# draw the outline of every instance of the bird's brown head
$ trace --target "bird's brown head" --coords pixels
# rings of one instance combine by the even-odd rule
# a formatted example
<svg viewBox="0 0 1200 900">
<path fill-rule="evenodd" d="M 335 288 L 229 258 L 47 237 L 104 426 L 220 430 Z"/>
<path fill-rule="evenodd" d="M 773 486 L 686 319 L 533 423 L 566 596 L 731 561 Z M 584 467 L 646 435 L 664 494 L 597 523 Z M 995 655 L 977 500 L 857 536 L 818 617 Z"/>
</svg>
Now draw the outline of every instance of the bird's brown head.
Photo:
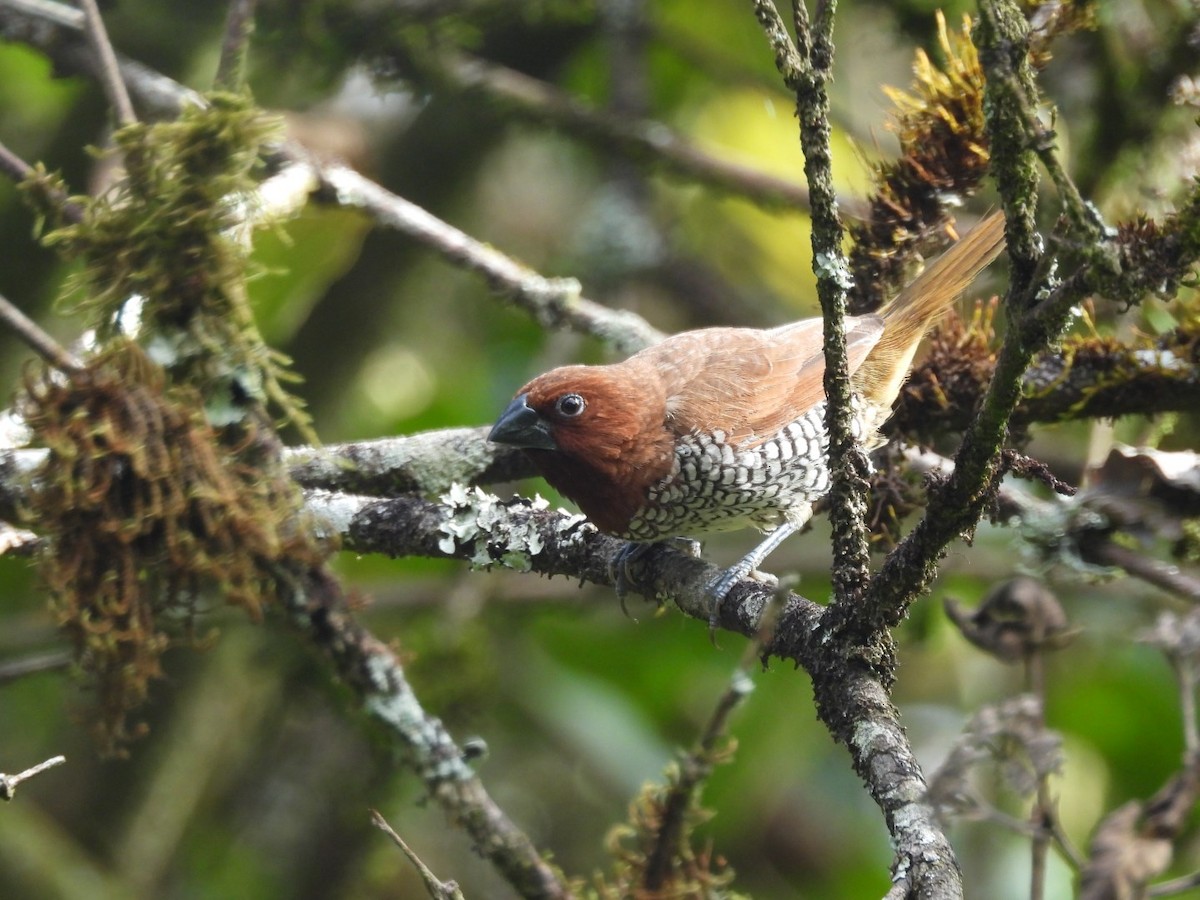
<svg viewBox="0 0 1200 900">
<path fill-rule="evenodd" d="M 543 476 L 554 487 L 580 505 L 585 514 L 601 529 L 619 535 L 645 499 L 646 488 L 669 471 L 673 457 L 673 437 L 666 427 L 666 399 L 660 382 L 652 374 L 627 371 L 629 362 L 607 366 L 567 366 L 539 376 L 521 388 L 491 430 L 488 440 L 524 449 Z"/>
</svg>

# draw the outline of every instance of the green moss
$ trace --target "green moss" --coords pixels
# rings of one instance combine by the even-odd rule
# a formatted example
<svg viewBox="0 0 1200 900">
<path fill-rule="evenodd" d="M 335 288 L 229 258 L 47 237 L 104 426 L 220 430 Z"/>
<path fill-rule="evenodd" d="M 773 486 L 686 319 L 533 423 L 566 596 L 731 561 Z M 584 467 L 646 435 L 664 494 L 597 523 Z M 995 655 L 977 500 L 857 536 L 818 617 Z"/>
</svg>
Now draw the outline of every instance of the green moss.
<svg viewBox="0 0 1200 900">
<path fill-rule="evenodd" d="M 265 410 L 272 400 L 291 420 L 303 419 L 298 405 L 279 385 L 288 376 L 283 360 L 261 340 L 246 301 L 248 241 L 238 240 L 253 193 L 262 145 L 277 127 L 241 96 L 213 95 L 208 106 L 188 108 L 175 122 L 129 125 L 114 136 L 125 170 L 118 183 L 98 197 L 72 200 L 83 215 L 47 235 L 47 242 L 84 266 L 66 301 L 90 315 L 98 346 L 85 368 L 68 373 L 28 372 L 22 411 L 38 439 L 51 452 L 38 474 L 29 512 L 32 523 L 48 538 L 41 571 L 52 593 L 54 610 L 97 694 L 92 726 L 104 751 L 116 753 L 142 729 L 130 720 L 160 673 L 160 657 L 180 630 L 194 638 L 190 625 L 200 603 L 216 596 L 257 618 L 275 597 L 288 562 L 317 566 L 323 559 L 295 488 L 282 469 Z M 61 193 L 59 184 L 39 171 L 27 182 L 27 191 L 47 203 Z M 135 328 L 122 319 L 134 297 L 142 304 Z"/>
<path fill-rule="evenodd" d="M 263 343 L 246 300 L 249 242 L 242 239 L 257 180 L 261 147 L 278 132 L 278 123 L 236 94 L 213 94 L 207 106 L 189 106 L 176 121 L 125 126 L 113 136 L 125 172 L 121 180 L 97 198 L 74 198 L 83 210 L 82 220 L 51 231 L 44 240 L 69 258 L 81 260 L 84 269 L 63 302 L 91 315 L 101 351 L 127 327 L 122 317 L 132 298 L 141 298 L 140 326 L 136 335 L 173 380 L 201 387 L 214 420 L 231 420 L 227 404 L 275 404 L 289 421 L 309 430 L 301 404 L 281 387 L 289 379 L 286 360 Z M 42 176 L 28 188 L 43 183 L 42 194 L 54 185 Z"/>
</svg>

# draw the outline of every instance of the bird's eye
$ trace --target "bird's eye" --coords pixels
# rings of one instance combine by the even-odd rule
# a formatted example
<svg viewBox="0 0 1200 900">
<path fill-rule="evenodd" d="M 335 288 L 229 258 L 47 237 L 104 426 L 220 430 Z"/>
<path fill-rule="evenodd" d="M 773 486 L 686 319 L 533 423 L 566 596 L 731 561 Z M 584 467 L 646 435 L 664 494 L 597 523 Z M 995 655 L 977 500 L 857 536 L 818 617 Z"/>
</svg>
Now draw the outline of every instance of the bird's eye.
<svg viewBox="0 0 1200 900">
<path fill-rule="evenodd" d="M 561 415 L 568 418 L 573 418 L 579 416 L 583 412 L 586 407 L 586 402 L 579 394 L 573 393 L 562 395 L 558 398 L 555 404 L 556 411 Z"/>
</svg>

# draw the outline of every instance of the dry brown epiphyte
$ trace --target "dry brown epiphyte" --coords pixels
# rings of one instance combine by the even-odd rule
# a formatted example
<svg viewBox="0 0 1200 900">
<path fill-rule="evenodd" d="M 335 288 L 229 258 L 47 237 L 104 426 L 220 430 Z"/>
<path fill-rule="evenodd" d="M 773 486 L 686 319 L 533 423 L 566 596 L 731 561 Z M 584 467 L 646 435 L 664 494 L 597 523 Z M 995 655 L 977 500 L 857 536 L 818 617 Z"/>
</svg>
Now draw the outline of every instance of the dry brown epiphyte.
<svg viewBox="0 0 1200 900">
<path fill-rule="evenodd" d="M 167 388 L 161 371 L 132 342 L 123 342 L 70 377 L 47 371 L 27 372 L 22 410 L 37 439 L 50 451 L 35 478 L 28 514 L 47 538 L 40 571 L 51 592 L 53 610 L 96 694 L 91 726 L 103 751 L 114 754 L 144 730 L 128 718 L 146 699 L 150 683 L 161 676 L 160 658 L 175 634 L 188 633 L 199 604 L 216 600 L 239 606 L 257 620 L 273 596 L 275 562 L 284 558 L 320 559 L 322 555 L 300 510 L 293 486 L 239 460 L 236 448 L 223 447 L 204 415 L 199 395 L 185 387 Z"/>
<path fill-rule="evenodd" d="M 194 639 L 192 624 L 200 603 L 224 601 L 258 618 L 289 575 L 284 562 L 317 564 L 326 556 L 302 510 L 299 494 L 282 469 L 267 417 L 271 403 L 303 430 L 307 423 L 300 406 L 280 385 L 288 376 L 284 362 L 261 338 L 247 304 L 248 247 L 238 231 L 246 226 L 263 144 L 278 126 L 241 96 L 216 93 L 170 122 L 128 124 L 113 135 L 123 172 L 101 195 L 71 201 L 78 213 L 45 240 L 83 267 L 64 300 L 88 315 L 96 336 L 95 354 L 83 368 L 61 373 L 29 370 L 20 404 L 37 441 L 50 451 L 36 480 L 29 511 L 46 543 L 42 569 L 56 614 L 97 697 L 91 717 L 102 751 L 116 753 L 142 730 L 129 720 L 160 673 L 160 657 L 177 633 Z M 30 198 L 45 205 L 62 193 L 60 182 L 35 171 L 27 186 Z M 136 297 L 140 310 L 132 327 L 129 304 Z"/>
<path fill-rule="evenodd" d="M 1069 627 L 1065 612 L 1054 594 L 1041 582 L 1027 576 L 1019 576 L 999 585 L 990 592 L 976 610 L 970 613 L 949 597 L 943 602 L 947 614 L 967 639 L 973 644 L 1005 662 L 1018 662 L 1039 651 L 1061 649 L 1076 635 Z"/>
<path fill-rule="evenodd" d="M 979 188 L 990 159 L 983 112 L 984 75 L 970 34 L 971 22 L 965 17 L 961 29 L 952 33 L 938 13 L 938 37 L 944 61 L 939 68 L 922 49 L 917 51 L 914 67 L 914 81 L 908 91 L 892 88 L 886 91 L 896 111 L 891 126 L 900 143 L 900 157 L 877 165 L 875 193 L 869 198 L 870 216 L 848 227 L 855 244 L 850 259 L 855 282 L 850 311 L 857 313 L 877 309 L 894 289 L 906 281 L 915 258 L 932 246 L 949 225 L 948 208 Z"/>
</svg>

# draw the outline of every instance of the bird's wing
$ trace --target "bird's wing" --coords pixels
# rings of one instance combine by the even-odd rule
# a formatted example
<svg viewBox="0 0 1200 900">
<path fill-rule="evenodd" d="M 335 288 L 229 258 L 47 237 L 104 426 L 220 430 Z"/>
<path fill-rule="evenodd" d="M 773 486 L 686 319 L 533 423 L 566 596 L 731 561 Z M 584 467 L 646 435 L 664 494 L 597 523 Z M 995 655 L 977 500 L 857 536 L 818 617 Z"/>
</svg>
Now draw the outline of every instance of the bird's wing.
<svg viewBox="0 0 1200 900">
<path fill-rule="evenodd" d="M 724 431 L 728 441 L 749 446 L 768 438 L 824 399 L 823 375 L 822 320 L 811 319 L 770 330 L 723 328 L 704 329 L 675 336 L 641 353 L 660 375 L 667 399 L 667 425 L 677 433 Z M 846 318 L 849 370 L 854 373 L 881 335 L 883 322 L 876 316 Z"/>
</svg>

